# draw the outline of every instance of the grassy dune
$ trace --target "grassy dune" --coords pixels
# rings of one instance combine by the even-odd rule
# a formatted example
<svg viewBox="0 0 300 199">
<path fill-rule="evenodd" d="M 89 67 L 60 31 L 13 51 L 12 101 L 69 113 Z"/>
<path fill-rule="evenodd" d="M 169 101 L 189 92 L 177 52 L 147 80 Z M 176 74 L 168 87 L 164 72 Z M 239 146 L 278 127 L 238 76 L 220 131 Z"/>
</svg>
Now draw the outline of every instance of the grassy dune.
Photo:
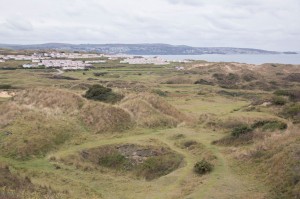
<svg viewBox="0 0 300 199">
<path fill-rule="evenodd" d="M 64 78 L 53 79 L 57 71 L 44 69 L 34 70 L 0 70 L 0 85 L 11 85 L 13 89 L 0 89 L 15 94 L 10 98 L 0 98 L 0 198 L 152 198 L 199 198 L 203 199 L 260 198 L 300 198 L 299 161 L 299 83 L 290 74 L 300 70 L 295 66 L 279 65 L 275 67 L 267 64 L 255 67 L 243 64 L 194 62 L 183 64 L 186 68 L 185 72 L 173 70 L 179 63 L 173 63 L 168 66 L 143 66 L 123 64 L 121 68 L 115 60 L 107 63 L 97 65 L 95 69 L 87 71 L 71 71 L 63 73 Z M 96 83 L 111 88 L 113 92 L 122 94 L 125 98 L 113 104 L 87 99 L 83 97 L 87 89 Z M 212 171 L 202 176 L 194 172 L 194 165 L 204 159 L 213 165 Z M 279 96 L 284 103 L 278 103 L 273 99 Z M 103 76 L 94 75 L 101 72 Z M 293 90 L 288 92 L 276 90 Z M 9 63 L 16 66 L 20 63 Z"/>
</svg>

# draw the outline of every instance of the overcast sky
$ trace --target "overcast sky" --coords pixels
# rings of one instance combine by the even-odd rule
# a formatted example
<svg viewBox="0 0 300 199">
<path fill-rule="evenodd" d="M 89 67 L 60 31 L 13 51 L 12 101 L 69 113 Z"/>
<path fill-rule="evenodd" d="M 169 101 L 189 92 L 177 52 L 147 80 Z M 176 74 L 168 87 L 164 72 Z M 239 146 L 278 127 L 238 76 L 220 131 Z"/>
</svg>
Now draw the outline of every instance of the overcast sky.
<svg viewBox="0 0 300 199">
<path fill-rule="evenodd" d="M 219 47 L 241 47 L 258 48 L 270 50 L 300 50 L 300 0 L 0 0 L 0 43 L 16 43 L 21 44 L 54 42 L 73 43 L 158 43 L 181 44 L 202 47 Z"/>
</svg>

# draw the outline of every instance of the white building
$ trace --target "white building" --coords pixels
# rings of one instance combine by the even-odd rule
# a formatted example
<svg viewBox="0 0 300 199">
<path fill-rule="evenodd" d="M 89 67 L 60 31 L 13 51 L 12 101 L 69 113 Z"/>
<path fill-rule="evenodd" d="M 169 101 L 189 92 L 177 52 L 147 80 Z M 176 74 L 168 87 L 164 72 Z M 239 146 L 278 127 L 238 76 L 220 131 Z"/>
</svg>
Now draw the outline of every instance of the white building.
<svg viewBox="0 0 300 199">
<path fill-rule="evenodd" d="M 164 59 L 157 57 L 151 57 L 147 58 L 143 57 L 142 58 L 138 57 L 140 58 L 127 58 L 122 61 L 120 61 L 120 63 L 137 64 L 146 64 L 163 65 L 170 64 L 170 62 Z"/>
<path fill-rule="evenodd" d="M 101 63 L 105 63 L 108 61 L 104 60 L 95 60 L 91 61 L 85 61 L 86 64 L 92 64 L 95 63 L 93 64 Z"/>
<path fill-rule="evenodd" d="M 38 65 L 43 65 L 47 68 L 61 68 L 67 70 L 79 70 L 87 68 L 93 66 L 90 64 L 84 63 L 83 61 L 79 61 L 65 60 L 42 60 L 40 64 Z"/>
<path fill-rule="evenodd" d="M 35 64 L 23 64 L 23 66 L 22 64 L 23 68 L 35 68 L 39 66 Z"/>
</svg>

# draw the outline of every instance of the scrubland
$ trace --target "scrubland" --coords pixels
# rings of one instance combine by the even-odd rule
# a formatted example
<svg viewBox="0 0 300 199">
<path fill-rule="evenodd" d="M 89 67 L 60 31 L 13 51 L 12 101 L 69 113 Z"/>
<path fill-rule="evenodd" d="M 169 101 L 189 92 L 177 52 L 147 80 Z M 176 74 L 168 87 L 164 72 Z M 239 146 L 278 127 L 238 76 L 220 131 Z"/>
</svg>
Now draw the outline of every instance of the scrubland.
<svg viewBox="0 0 300 199">
<path fill-rule="evenodd" d="M 14 71 L 0 65 L 0 92 L 7 92 L 0 100 L 0 198 L 150 198 L 205 198 L 229 199 L 234 198 L 300 198 L 300 134 L 299 130 L 300 112 L 300 66 L 276 64 L 266 64 L 258 66 L 235 63 L 221 63 L 195 62 L 183 64 L 173 63 L 167 66 L 138 65 L 118 64 L 115 60 L 104 64 L 98 64 L 95 69 L 87 71 L 72 71 L 66 72 L 57 77 L 57 70 L 37 69 L 26 70 L 17 68 L 19 63 L 9 63 L 8 67 L 15 67 Z M 94 85 L 101 85 L 106 88 L 104 96 L 97 97 L 91 92 L 88 99 L 86 93 Z M 185 66 L 185 71 L 177 71 L 173 68 L 179 65 Z"/>
</svg>

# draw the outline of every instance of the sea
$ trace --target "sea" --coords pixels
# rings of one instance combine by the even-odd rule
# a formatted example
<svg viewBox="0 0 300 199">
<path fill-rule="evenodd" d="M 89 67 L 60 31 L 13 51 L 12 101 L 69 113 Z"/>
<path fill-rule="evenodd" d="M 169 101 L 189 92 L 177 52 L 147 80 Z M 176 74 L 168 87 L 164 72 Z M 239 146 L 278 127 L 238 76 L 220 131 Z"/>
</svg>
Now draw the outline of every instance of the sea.
<svg viewBox="0 0 300 199">
<path fill-rule="evenodd" d="M 288 64 L 291 64 L 300 65 L 300 54 L 228 54 L 224 55 L 218 54 L 205 54 L 203 55 L 156 55 L 159 57 L 172 61 L 179 61 L 188 59 L 195 60 L 203 60 L 211 62 L 237 62 L 241 63 L 254 64 L 258 65 L 266 63 Z"/>
</svg>

